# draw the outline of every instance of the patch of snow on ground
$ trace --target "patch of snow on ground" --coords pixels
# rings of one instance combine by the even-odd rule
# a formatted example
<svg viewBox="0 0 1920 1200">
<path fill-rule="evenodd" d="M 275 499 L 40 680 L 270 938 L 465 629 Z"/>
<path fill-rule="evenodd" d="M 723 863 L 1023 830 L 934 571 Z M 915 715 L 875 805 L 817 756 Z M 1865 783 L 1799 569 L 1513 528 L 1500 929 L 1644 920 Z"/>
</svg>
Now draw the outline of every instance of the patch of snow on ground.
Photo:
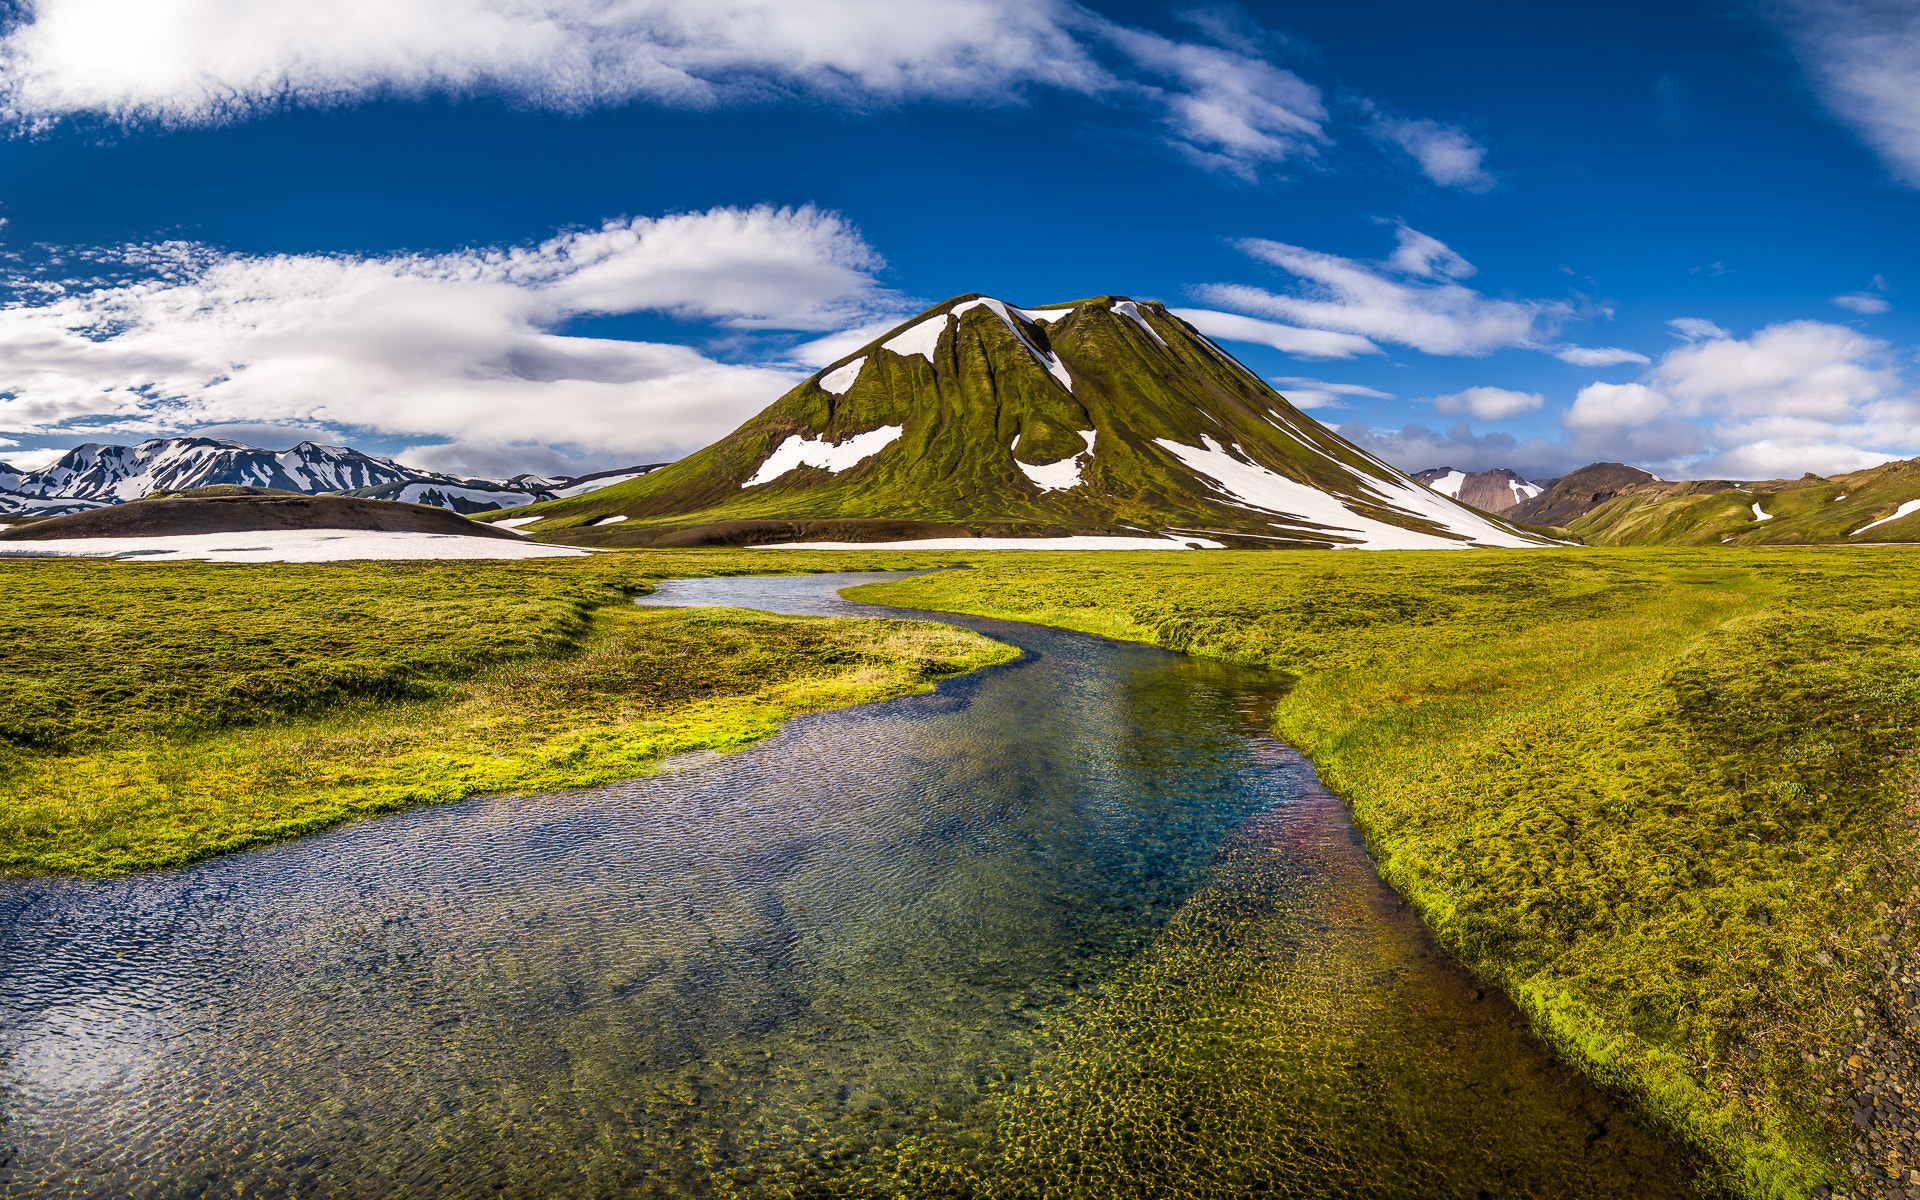
<svg viewBox="0 0 1920 1200">
<path fill-rule="evenodd" d="M 520 530 L 520 526 L 537 522 L 543 518 L 538 516 L 507 519 L 489 523 L 497 528 L 504 528 L 523 536 L 532 536 Z"/>
<path fill-rule="evenodd" d="M 476 504 L 493 504 L 501 509 L 509 509 L 533 503 L 537 498 L 526 492 L 469 488 L 429 482 L 414 482 L 404 486 L 394 497 L 400 502 L 445 507 L 434 503 L 429 497 L 461 498 Z"/>
<path fill-rule="evenodd" d="M 1203 448 L 1190 447 L 1170 439 L 1153 439 L 1189 469 L 1209 479 L 1232 500 L 1253 510 L 1291 517 L 1300 522 L 1329 527 L 1325 534 L 1314 530 L 1307 535 L 1350 538 L 1362 549 L 1458 549 L 1472 546 L 1537 547 L 1540 543 L 1522 538 L 1488 522 L 1423 487 L 1394 487 L 1389 480 L 1374 479 L 1367 482 L 1390 494 L 1386 506 L 1428 518 L 1472 540 L 1456 540 L 1403 528 L 1358 514 L 1332 494 L 1285 477 L 1256 464 L 1234 458 L 1212 438 L 1202 436 Z"/>
<path fill-rule="evenodd" d="M 1842 494 L 1835 497 L 1832 502 L 1837 502 L 1843 500 L 1847 498 L 1847 494 Z"/>
<path fill-rule="evenodd" d="M 641 471 L 631 473 L 604 477 L 558 489 L 553 490 L 552 494 L 557 498 L 571 498 L 604 488 L 609 487 L 641 477 L 649 472 Z"/>
<path fill-rule="evenodd" d="M 901 436 L 903 426 L 884 426 L 835 445 L 823 439 L 806 439 L 797 434 L 788 437 L 741 487 L 745 488 L 771 482 L 802 465 L 817 466 L 837 474 L 874 455 Z"/>
<path fill-rule="evenodd" d="M 0 558 L 49 556 L 66 557 L 124 558 L 136 561 L 167 562 L 196 560 L 237 563 L 295 562 L 306 563 L 352 560 L 479 559 L 517 559 L 582 556 L 588 552 L 579 548 L 474 536 L 403 532 L 314 529 L 114 538 L 86 538 L 0 543 Z"/>
<path fill-rule="evenodd" d="M 1169 345 L 1164 338 L 1149 324 L 1134 301 L 1127 300 L 1114 302 L 1112 307 L 1114 311 L 1128 317 L 1163 346 Z"/>
<path fill-rule="evenodd" d="M 1086 445 L 1085 451 L 1048 464 L 1031 465 L 1015 459 L 1015 465 L 1033 482 L 1045 491 L 1070 490 L 1081 485 L 1083 468 L 1093 452 L 1098 430 L 1080 431 Z"/>
<path fill-rule="evenodd" d="M 1450 471 L 1448 475 L 1438 480 L 1427 483 L 1428 487 L 1449 497 L 1457 499 L 1461 487 L 1467 478 L 1466 474 L 1455 469 Z"/>
<path fill-rule="evenodd" d="M 1920 509 L 1920 498 L 1901 504 L 1891 515 L 1872 522 L 1853 531 L 1849 536 L 1856 537 L 1870 529 L 1902 518 Z"/>
<path fill-rule="evenodd" d="M 990 298 L 982 298 L 956 305 L 951 311 L 956 318 L 965 312 L 977 307 L 985 307 L 992 311 L 1049 372 L 1071 393 L 1072 389 L 1071 376 L 1057 355 L 1040 350 L 1019 327 L 1010 314 L 1009 306 L 998 300 Z"/>
<path fill-rule="evenodd" d="M 950 538 L 911 540 L 881 543 L 867 542 L 857 543 L 819 542 L 754 545 L 753 549 L 866 550 L 886 549 L 931 551 L 1010 550 L 1188 550 L 1190 543 L 1209 549 L 1224 549 L 1223 544 L 1197 536 L 1184 536 L 1177 538 L 1146 538 L 1083 535 L 1055 538 Z"/>
<path fill-rule="evenodd" d="M 1761 522 L 1772 519 L 1775 515 L 1764 512 L 1759 501 L 1755 501 L 1752 506 L 1755 522 Z"/>
<path fill-rule="evenodd" d="M 629 518 L 624 515 L 614 515 L 599 520 L 592 523 L 594 527 L 610 525 L 628 520 Z"/>
<path fill-rule="evenodd" d="M 938 340 L 952 314 L 943 311 L 917 323 L 883 344 L 882 348 L 904 357 L 919 354 L 931 364 Z"/>
<path fill-rule="evenodd" d="M 1013 310 L 1019 312 L 1028 319 L 1037 323 L 1042 322 L 1050 323 L 1064 318 L 1076 310 L 1072 306 L 1060 309 L 1026 310 Z"/>
<path fill-rule="evenodd" d="M 822 389 L 836 395 L 844 395 L 857 379 L 866 361 L 866 357 L 862 356 L 821 377 L 818 384 Z"/>
<path fill-rule="evenodd" d="M 1509 486 L 1513 494 L 1516 505 L 1543 494 L 1546 489 L 1529 482 L 1509 480 Z"/>
</svg>

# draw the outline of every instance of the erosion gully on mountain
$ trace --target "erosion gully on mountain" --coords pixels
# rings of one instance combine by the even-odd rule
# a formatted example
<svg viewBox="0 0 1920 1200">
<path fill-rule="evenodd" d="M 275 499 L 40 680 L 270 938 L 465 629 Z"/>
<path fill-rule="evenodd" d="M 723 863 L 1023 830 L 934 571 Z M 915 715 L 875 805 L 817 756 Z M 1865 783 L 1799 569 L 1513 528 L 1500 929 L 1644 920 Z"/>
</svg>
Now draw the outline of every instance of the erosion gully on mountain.
<svg viewBox="0 0 1920 1200">
<path fill-rule="evenodd" d="M 1260 672 L 1064 631 L 929 613 L 1021 646 L 1024 657 L 898 701 L 801 717 L 754 749 L 606 788 L 534 798 L 487 797 L 362 821 L 311 838 L 176 870 L 114 880 L 15 878 L 0 883 L 0 1191 L 8 1197 L 448 1196 L 1672 1196 L 1700 1194 L 1694 1164 L 1534 1041 L 1514 1007 L 1451 965 L 1376 873 L 1340 804 L 1266 727 L 1281 681 Z M 672 581 L 647 603 L 739 605 L 792 613 L 901 615 L 839 599 L 836 589 L 882 575 Z"/>
</svg>

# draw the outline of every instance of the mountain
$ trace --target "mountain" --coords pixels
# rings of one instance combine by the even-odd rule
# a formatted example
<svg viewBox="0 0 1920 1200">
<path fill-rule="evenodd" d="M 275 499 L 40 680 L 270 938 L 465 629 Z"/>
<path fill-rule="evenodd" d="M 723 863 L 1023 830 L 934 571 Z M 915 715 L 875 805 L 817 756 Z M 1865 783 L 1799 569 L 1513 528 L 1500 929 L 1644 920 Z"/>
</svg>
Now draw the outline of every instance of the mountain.
<svg viewBox="0 0 1920 1200">
<path fill-rule="evenodd" d="M 1663 483 L 1649 472 L 1618 463 L 1594 463 L 1559 477 L 1543 492 L 1514 506 L 1506 515 L 1511 519 L 1532 524 L 1566 528 L 1573 521 L 1623 491 L 1640 485 Z"/>
<path fill-rule="evenodd" d="M 1438 492 L 1488 512 L 1505 514 L 1519 505 L 1544 493 L 1555 481 L 1530 481 L 1508 469 L 1464 473 L 1450 466 L 1419 471 L 1413 477 Z"/>
<path fill-rule="evenodd" d="M 313 495 L 246 486 L 218 485 L 153 495 L 125 503 L 99 506 L 82 512 L 50 517 L 0 531 L 0 543 L 96 538 L 177 536 L 208 533 L 269 532 L 289 530 L 354 530 L 427 533 L 460 537 L 487 537 L 517 540 L 510 531 L 486 527 L 441 508 L 338 495 Z"/>
<path fill-rule="evenodd" d="M 71 450 L 52 466 L 38 471 L 25 471 L 0 462 L 0 514 L 21 516 L 71 513 L 137 499 L 152 494 L 218 485 L 248 486 L 308 494 L 342 493 L 442 507 L 462 513 L 502 510 L 601 486 L 593 480 L 616 482 L 653 468 L 635 467 L 574 478 L 547 479 L 523 474 L 505 482 L 459 477 L 407 467 L 391 459 L 346 448 L 308 442 L 277 452 L 216 439 L 186 437 L 151 440 L 132 447 L 87 443 Z"/>
<path fill-rule="evenodd" d="M 1808 474 L 1799 479 L 1760 481 L 1698 480 L 1673 483 L 1647 478 L 1626 484 L 1564 525 L 1591 545 L 1781 545 L 1920 541 L 1920 458 L 1829 477 Z"/>
<path fill-rule="evenodd" d="M 1111 295 L 1026 310 L 970 293 L 936 305 L 806 380 L 719 442 L 642 477 L 580 496 L 539 503 L 514 514 L 519 531 L 550 540 L 598 546 L 707 545 L 818 539 L 880 541 L 926 536 L 1112 536 L 1198 538 L 1236 546 L 1355 546 L 1393 548 L 1539 545 L 1543 538 L 1436 494 L 1298 411 L 1258 376 L 1160 305 Z"/>
</svg>

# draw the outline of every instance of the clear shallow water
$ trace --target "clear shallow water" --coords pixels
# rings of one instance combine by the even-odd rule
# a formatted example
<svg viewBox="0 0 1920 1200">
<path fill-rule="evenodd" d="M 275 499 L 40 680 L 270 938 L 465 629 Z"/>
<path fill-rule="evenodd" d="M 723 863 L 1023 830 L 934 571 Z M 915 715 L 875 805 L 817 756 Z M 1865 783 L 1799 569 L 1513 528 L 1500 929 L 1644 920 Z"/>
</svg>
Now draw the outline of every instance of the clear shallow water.
<svg viewBox="0 0 1920 1200">
<path fill-rule="evenodd" d="M 1446 964 L 1377 877 L 1339 807 L 1303 762 L 1264 731 L 1276 684 L 1260 673 L 1070 633 L 971 618 L 948 618 L 1024 647 L 1025 657 L 893 702 L 803 717 L 750 751 L 619 785 L 549 796 L 483 798 L 358 822 L 305 840 L 121 881 L 0 879 L 0 1194 L 8 1197 L 870 1195 L 1678 1195 L 1687 1164 L 1531 1042 L 1513 1010 Z M 838 599 L 835 589 L 883 575 L 687 580 L 664 585 L 656 603 L 728 603 L 803 614 L 900 615 Z"/>
</svg>

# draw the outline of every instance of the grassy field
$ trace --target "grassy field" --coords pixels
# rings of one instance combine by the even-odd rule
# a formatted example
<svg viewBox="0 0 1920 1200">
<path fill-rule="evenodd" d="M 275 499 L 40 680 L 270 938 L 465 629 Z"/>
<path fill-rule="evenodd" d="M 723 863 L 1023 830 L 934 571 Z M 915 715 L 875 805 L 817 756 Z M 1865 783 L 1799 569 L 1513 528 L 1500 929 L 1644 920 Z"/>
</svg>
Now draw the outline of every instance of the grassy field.
<svg viewBox="0 0 1920 1200">
<path fill-rule="evenodd" d="M 1914 1152 L 1896 1096 L 1920 1086 L 1903 1048 L 1914 996 L 1907 921 L 1916 892 L 1912 754 L 1920 717 L 1920 565 L 1907 550 L 1743 550 L 1723 549 L 1466 555 L 1282 553 L 1112 557 L 1028 556 L 861 589 L 861 599 L 1043 622 L 1274 668 L 1296 677 L 1275 724 L 1348 800 L 1386 875 L 1467 967 L 1506 988 L 1549 1036 L 1595 1075 L 1624 1087 L 1721 1162 L 1745 1194 L 1803 1198 L 1814 1184 L 1853 1188 L 1852 1167 L 1904 1177 Z M 1849 1101 L 1869 1109 L 1857 1125 Z"/>
<path fill-rule="evenodd" d="M 775 617 L 736 610 L 638 610 L 624 602 L 662 576 L 859 568 L 861 556 L 753 553 L 520 562 L 237 566 L 32 560 L 4 564 L 10 602 L 0 619 L 0 870 L 100 875 L 174 865 L 323 828 L 355 816 L 483 793 L 561 790 L 644 773 L 669 754 L 737 748 L 769 734 L 794 713 L 924 690 L 933 679 L 1013 656 L 1008 648 L 949 626 Z"/>
</svg>

